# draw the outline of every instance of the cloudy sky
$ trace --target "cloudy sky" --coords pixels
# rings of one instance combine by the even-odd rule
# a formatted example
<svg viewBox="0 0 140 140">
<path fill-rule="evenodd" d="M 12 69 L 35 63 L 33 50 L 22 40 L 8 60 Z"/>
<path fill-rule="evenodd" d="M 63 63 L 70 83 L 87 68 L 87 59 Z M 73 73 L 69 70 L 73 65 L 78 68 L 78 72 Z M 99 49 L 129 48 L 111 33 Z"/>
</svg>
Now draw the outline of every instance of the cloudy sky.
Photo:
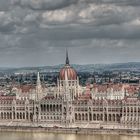
<svg viewBox="0 0 140 140">
<path fill-rule="evenodd" d="M 39 66 L 60 64 L 64 63 L 65 55 L 65 51 L 67 47 L 68 49 L 71 63 L 80 64 L 103 63 L 132 62 L 140 62 L 140 0 L 0 0 L 0 67 L 6 67 L 35 66 Z"/>
</svg>

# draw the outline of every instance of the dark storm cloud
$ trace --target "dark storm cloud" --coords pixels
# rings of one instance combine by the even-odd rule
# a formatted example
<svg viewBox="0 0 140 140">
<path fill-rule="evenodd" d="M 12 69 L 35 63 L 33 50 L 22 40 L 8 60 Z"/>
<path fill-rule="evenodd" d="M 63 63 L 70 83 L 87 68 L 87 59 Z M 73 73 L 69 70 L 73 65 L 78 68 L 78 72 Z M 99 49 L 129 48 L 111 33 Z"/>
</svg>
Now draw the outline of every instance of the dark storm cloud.
<svg viewBox="0 0 140 140">
<path fill-rule="evenodd" d="M 84 2 L 90 3 L 103 4 L 114 4 L 122 6 L 126 6 L 124 5 L 128 6 L 128 5 L 132 6 L 136 6 L 140 5 L 140 1 L 138 0 L 80 0 L 82 1 L 86 1 Z"/>
<path fill-rule="evenodd" d="M 71 63 L 108 63 L 117 62 L 136 61 L 140 61 L 139 55 L 140 53 L 140 16 L 139 18 L 140 12 L 140 0 L 0 0 L 0 66 L 10 66 L 39 65 L 51 65 L 65 62 L 64 61 L 65 53 L 65 48 L 69 47 Z"/>
<path fill-rule="evenodd" d="M 129 6 L 127 5 L 134 6 L 138 6 L 140 5 L 140 1 L 138 0 L 13 0 L 13 4 L 16 4 L 22 7 L 26 7 L 30 8 L 34 10 L 52 10 L 59 9 L 72 5 L 70 4 L 85 3 L 89 4 L 87 3 L 100 4 L 114 4 L 122 6 Z"/>
<path fill-rule="evenodd" d="M 107 27 L 101 26 L 97 28 L 92 26 L 87 27 L 83 26 L 77 27 L 67 27 L 63 28 L 49 29 L 45 30 L 41 29 L 36 33 L 38 34 L 34 34 L 33 38 L 36 38 L 40 40 L 48 40 L 52 41 L 57 40 L 71 40 L 88 39 L 118 39 L 116 40 L 123 39 L 139 39 L 140 37 L 140 30 L 139 26 L 124 26 L 126 25 L 119 26 L 114 25 L 110 26 L 105 26 Z M 61 31 L 61 35 L 60 37 L 60 33 Z"/>
<path fill-rule="evenodd" d="M 66 7 L 72 4 L 76 4 L 77 2 L 77 0 L 13 0 L 13 4 L 16 5 L 18 5 L 22 7 L 27 7 L 33 10 L 51 10 L 60 9 L 64 7 Z"/>
</svg>

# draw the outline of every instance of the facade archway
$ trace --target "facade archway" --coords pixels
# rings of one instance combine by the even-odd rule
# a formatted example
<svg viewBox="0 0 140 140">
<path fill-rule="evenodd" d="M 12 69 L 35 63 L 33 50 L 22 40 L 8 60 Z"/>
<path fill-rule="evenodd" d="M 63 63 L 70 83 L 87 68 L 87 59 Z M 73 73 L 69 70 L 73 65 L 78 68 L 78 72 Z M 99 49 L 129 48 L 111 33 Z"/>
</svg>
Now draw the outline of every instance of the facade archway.
<svg viewBox="0 0 140 140">
<path fill-rule="evenodd" d="M 115 122 L 115 114 L 113 114 L 113 122 Z"/>
<path fill-rule="evenodd" d="M 77 113 L 75 113 L 75 120 L 77 120 Z"/>
<path fill-rule="evenodd" d="M 82 120 L 84 121 L 85 120 L 84 117 L 84 113 L 82 113 Z"/>
<path fill-rule="evenodd" d="M 20 111 L 20 119 L 22 119 L 22 113 Z"/>
<path fill-rule="evenodd" d="M 96 121 L 96 114 L 93 114 L 93 120 Z"/>
<path fill-rule="evenodd" d="M 110 122 L 111 120 L 111 114 L 109 114 L 109 118 L 108 118 Z"/>
<path fill-rule="evenodd" d="M 52 105 L 50 105 L 50 111 L 52 111 Z"/>
<path fill-rule="evenodd" d="M 3 112 L 1 112 L 1 119 L 5 118 L 4 117 Z"/>
<path fill-rule="evenodd" d="M 107 121 L 107 115 L 106 113 L 104 117 L 105 121 Z"/>
<path fill-rule="evenodd" d="M 7 115 L 7 119 L 10 119 L 10 116 L 8 112 Z"/>
<path fill-rule="evenodd" d="M 100 118 L 100 115 L 98 113 L 97 115 L 97 119 L 99 122 Z"/>
<path fill-rule="evenodd" d="M 92 115 L 93 114 L 89 113 L 89 120 L 92 121 Z"/>
<path fill-rule="evenodd" d="M 81 116 L 80 112 L 78 116 L 79 120 L 81 120 Z"/>
<path fill-rule="evenodd" d="M 17 119 L 19 119 L 19 113 L 17 113 Z"/>
<path fill-rule="evenodd" d="M 53 110 L 55 113 L 55 105 L 53 105 Z"/>
<path fill-rule="evenodd" d="M 88 119 L 88 114 L 86 112 L 85 117 L 87 121 Z"/>
</svg>

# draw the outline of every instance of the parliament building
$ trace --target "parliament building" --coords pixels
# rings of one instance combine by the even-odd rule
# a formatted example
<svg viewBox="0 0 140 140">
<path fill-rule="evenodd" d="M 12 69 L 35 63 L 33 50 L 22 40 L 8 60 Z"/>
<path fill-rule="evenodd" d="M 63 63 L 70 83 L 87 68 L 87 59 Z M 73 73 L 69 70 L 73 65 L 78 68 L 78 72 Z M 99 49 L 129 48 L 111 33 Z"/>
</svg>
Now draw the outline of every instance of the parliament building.
<svg viewBox="0 0 140 140">
<path fill-rule="evenodd" d="M 53 126 L 62 127 L 71 127 L 92 128 L 96 127 L 101 128 L 105 127 L 115 128 L 121 127 L 122 128 L 140 128 L 140 100 L 139 96 L 131 96 L 131 94 L 134 90 L 134 88 L 127 84 L 114 84 L 110 83 L 106 85 L 97 85 L 96 83 L 87 85 L 86 87 L 82 87 L 79 83 L 79 79 L 76 70 L 70 65 L 68 56 L 68 52 L 66 52 L 66 61 L 64 67 L 60 70 L 57 81 L 57 86 L 47 88 L 42 85 L 39 72 L 37 74 L 37 81 L 35 87 L 12 86 L 12 90 L 17 94 L 9 96 L 11 95 L 0 96 L 0 124 L 10 126 L 19 125 L 32 125 L 46 127 L 55 127 Z"/>
</svg>

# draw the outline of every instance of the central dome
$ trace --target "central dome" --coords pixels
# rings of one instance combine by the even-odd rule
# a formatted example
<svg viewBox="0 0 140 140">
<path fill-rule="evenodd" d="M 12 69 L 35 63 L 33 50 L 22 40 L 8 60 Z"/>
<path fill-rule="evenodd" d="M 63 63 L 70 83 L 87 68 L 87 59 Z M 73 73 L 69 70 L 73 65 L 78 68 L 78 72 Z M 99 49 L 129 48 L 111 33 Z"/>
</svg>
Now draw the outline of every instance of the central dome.
<svg viewBox="0 0 140 140">
<path fill-rule="evenodd" d="M 60 80 L 65 80 L 65 73 L 67 73 L 67 76 L 68 80 L 76 80 L 77 78 L 77 74 L 75 70 L 76 69 L 74 69 L 70 66 L 69 65 L 65 65 L 60 71 L 59 76 Z"/>
<path fill-rule="evenodd" d="M 64 67 L 60 70 L 59 77 L 60 80 L 66 80 L 65 77 L 65 72 L 67 75 L 68 80 L 76 80 L 77 78 L 77 73 L 74 68 L 71 67 L 69 63 L 68 53 L 66 50 L 66 63 Z"/>
</svg>

